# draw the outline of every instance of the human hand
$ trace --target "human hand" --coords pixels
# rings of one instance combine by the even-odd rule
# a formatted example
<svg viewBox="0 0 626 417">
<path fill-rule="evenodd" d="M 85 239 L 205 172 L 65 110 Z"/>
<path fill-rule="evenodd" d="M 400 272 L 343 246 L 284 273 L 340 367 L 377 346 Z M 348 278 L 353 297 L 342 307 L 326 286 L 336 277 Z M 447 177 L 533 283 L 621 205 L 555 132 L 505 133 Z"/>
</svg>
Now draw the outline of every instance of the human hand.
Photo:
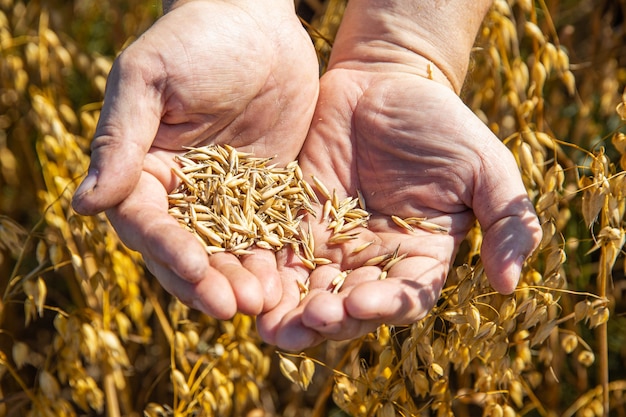
<svg viewBox="0 0 626 417">
<path fill-rule="evenodd" d="M 327 223 L 321 215 L 309 220 L 315 240 L 315 256 L 330 259 L 333 263 L 317 267 L 309 276 L 309 292 L 301 301 L 296 279 L 303 283 L 306 277 L 296 258 L 283 257 L 280 268 L 283 278 L 283 298 L 276 308 L 258 317 L 258 329 L 264 339 L 285 349 L 298 350 L 314 345 L 326 339 L 350 339 L 372 331 L 381 324 L 409 324 L 421 318 L 435 305 L 456 252 L 477 217 L 483 231 L 482 261 L 493 288 L 503 293 L 511 293 L 517 284 L 522 263 L 540 241 L 541 230 L 512 155 L 484 124 L 467 108 L 451 88 L 460 77 L 446 76 L 428 60 L 413 54 L 406 59 L 378 60 L 375 64 L 352 59 L 336 59 L 321 80 L 318 104 L 311 129 L 300 156 L 300 164 L 305 175 L 314 174 L 341 199 L 362 192 L 371 216 L 368 227 L 351 230 L 359 233 L 356 239 L 340 244 L 330 244 Z M 392 222 L 392 214 L 402 218 L 423 217 L 449 231 L 442 233 L 419 229 L 409 232 Z M 407 256 L 390 268 L 383 281 L 380 266 L 363 266 L 366 261 L 377 256 L 393 253 L 398 247 L 398 254 Z M 333 290 L 333 280 L 343 271 L 349 271 L 339 292 Z M 362 56 L 385 56 L 378 49 Z M 369 247 L 355 254 L 355 249 L 373 241 Z M 335 46 L 344 47 L 339 36 Z M 338 56 L 347 56 L 342 49 Z"/>
<path fill-rule="evenodd" d="M 319 106 L 300 158 L 303 173 L 314 173 L 330 189 L 336 190 L 340 199 L 362 192 L 371 215 L 368 228 L 354 229 L 351 233 L 360 232 L 357 239 L 341 244 L 329 244 L 328 223 L 319 215 L 310 224 L 316 240 L 315 256 L 333 260 L 332 264 L 317 267 L 310 275 L 310 292 L 302 301 L 295 280 L 304 281 L 305 275 L 295 269 L 284 268 L 283 299 L 277 307 L 259 318 L 259 329 L 265 339 L 287 349 L 298 350 L 326 339 L 350 339 L 371 331 L 381 324 L 408 324 L 424 316 L 436 303 L 453 259 L 476 216 L 483 229 L 482 261 L 493 288 L 504 293 L 512 293 L 519 278 L 521 265 L 540 240 L 540 227 L 521 181 L 515 160 L 507 149 L 449 88 L 420 76 L 398 73 L 376 74 L 339 69 L 330 71 L 322 77 Z M 402 217 L 424 217 L 450 231 L 441 233 L 414 228 L 414 233 L 403 229 L 390 220 L 392 215 Z M 389 269 L 386 279 L 380 281 L 381 267 L 362 265 L 370 258 L 395 252 L 408 255 Z M 334 294 L 332 281 L 342 271 L 350 271 L 341 290 Z M 368 242 L 374 243 L 356 255 L 353 250 Z"/>
<path fill-rule="evenodd" d="M 294 159 L 300 150 L 308 128 L 318 92 L 318 65 L 311 42 L 295 15 L 293 3 L 287 0 L 218 2 L 207 0 L 181 0 L 117 58 L 109 76 L 102 112 L 92 145 L 92 159 L 88 175 L 77 191 L 72 204 L 78 213 L 94 214 L 104 210 L 124 243 L 141 252 L 148 267 L 166 289 L 186 303 L 217 318 L 229 318 L 237 311 L 253 315 L 272 307 L 280 300 L 281 292 L 274 253 L 256 248 L 255 255 L 238 258 L 230 254 L 216 254 L 209 257 L 202 245 L 167 213 L 167 193 L 176 187 L 178 180 L 171 172 L 174 156 L 184 153 L 183 147 L 225 143 L 258 156 L 276 156 L 276 163 L 286 163 Z"/>
</svg>

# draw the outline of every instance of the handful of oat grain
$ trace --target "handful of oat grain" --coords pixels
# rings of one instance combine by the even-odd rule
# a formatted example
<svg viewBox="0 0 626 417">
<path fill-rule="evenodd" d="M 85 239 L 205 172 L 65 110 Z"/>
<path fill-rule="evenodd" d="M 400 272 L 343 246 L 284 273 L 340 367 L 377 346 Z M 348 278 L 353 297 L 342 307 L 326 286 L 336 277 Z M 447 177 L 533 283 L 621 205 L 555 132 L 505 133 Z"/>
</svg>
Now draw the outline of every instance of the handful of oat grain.
<svg viewBox="0 0 626 417">
<path fill-rule="evenodd" d="M 318 200 L 310 185 L 303 180 L 301 170 L 295 160 L 283 168 L 271 164 L 271 158 L 259 158 L 237 150 L 229 145 L 215 145 L 190 149 L 187 153 L 176 158 L 181 167 L 172 169 L 181 180 L 180 186 L 169 196 L 169 213 L 177 219 L 204 244 L 209 254 L 228 251 L 240 256 L 251 253 L 249 249 L 253 245 L 267 249 L 279 250 L 286 244 L 298 245 L 300 241 L 300 221 L 306 212 L 312 213 L 311 202 Z"/>
<path fill-rule="evenodd" d="M 293 161 L 283 168 L 271 164 L 271 158 L 259 158 L 237 150 L 229 145 L 213 145 L 197 148 L 189 148 L 188 152 L 175 158 L 181 167 L 172 170 L 181 180 L 179 187 L 168 196 L 170 214 L 203 243 L 209 254 L 227 251 L 239 256 L 254 253 L 249 250 L 254 245 L 263 249 L 278 250 L 289 244 L 305 266 L 312 270 L 318 266 L 331 263 L 330 259 L 315 257 L 314 252 L 315 245 L 313 234 L 301 227 L 301 221 L 306 213 L 314 214 L 312 203 L 321 204 L 311 185 L 305 181 L 297 161 Z M 322 210 L 322 216 L 332 233 L 327 245 L 340 245 L 358 238 L 358 226 L 367 228 L 370 214 L 366 209 L 364 196 L 358 191 L 358 196 L 339 200 L 335 191 L 331 193 L 318 179 L 312 176 L 314 186 L 325 199 Z M 391 215 L 391 220 L 400 228 L 410 233 L 417 227 L 431 232 L 448 233 L 446 229 L 420 218 L 413 217 L 404 219 Z M 365 265 L 376 265 L 382 268 L 381 279 L 385 277 L 388 269 L 407 255 L 398 253 L 399 247 L 392 253 L 377 256 L 367 261 Z M 340 283 L 350 271 L 344 271 L 333 284 L 335 291 L 341 287 Z M 371 241 L 357 247 L 353 252 L 357 253 L 371 245 Z M 301 289 L 306 292 L 306 282 Z"/>
</svg>

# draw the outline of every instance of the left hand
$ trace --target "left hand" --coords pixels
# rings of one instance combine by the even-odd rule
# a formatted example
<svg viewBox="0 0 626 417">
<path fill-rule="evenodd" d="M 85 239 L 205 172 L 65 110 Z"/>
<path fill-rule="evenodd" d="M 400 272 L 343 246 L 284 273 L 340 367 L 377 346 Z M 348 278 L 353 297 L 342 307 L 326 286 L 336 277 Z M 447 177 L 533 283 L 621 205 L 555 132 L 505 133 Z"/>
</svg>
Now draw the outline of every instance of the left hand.
<svg viewBox="0 0 626 417">
<path fill-rule="evenodd" d="M 239 311 L 251 315 L 272 308 L 281 298 L 280 280 L 273 251 L 255 248 L 255 255 L 238 258 L 228 252 L 208 256 L 203 245 L 168 213 L 167 196 L 181 181 L 170 169 L 175 166 L 174 157 L 185 153 L 184 147 L 218 144 L 227 144 L 260 157 L 276 156 L 275 163 L 286 164 L 297 156 L 307 133 L 318 92 L 318 68 L 314 48 L 295 13 L 293 1 L 283 0 L 217 2 L 212 0 L 178 0 L 171 9 L 116 59 L 108 79 L 103 108 L 93 142 L 89 174 L 74 196 L 73 205 L 77 212 L 88 216 L 104 210 L 124 244 L 142 254 L 146 264 L 165 289 L 186 303 L 214 317 L 226 320 Z"/>
</svg>

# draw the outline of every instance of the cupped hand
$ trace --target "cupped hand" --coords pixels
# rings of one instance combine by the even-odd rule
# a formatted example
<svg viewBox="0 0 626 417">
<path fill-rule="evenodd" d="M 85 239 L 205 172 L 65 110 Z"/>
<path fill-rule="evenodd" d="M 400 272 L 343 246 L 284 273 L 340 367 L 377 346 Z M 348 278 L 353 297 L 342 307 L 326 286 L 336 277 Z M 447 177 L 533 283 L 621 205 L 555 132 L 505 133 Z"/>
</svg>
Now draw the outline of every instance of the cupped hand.
<svg viewBox="0 0 626 417">
<path fill-rule="evenodd" d="M 167 194 L 176 187 L 178 180 L 171 172 L 174 156 L 183 152 L 183 147 L 226 143 L 259 156 L 276 156 L 277 163 L 286 163 L 294 159 L 300 150 L 308 129 L 318 93 L 318 66 L 312 43 L 295 15 L 293 3 L 286 0 L 221 2 L 200 0 L 181 0 L 117 58 L 108 79 L 103 108 L 92 145 L 92 159 L 88 175 L 76 192 L 72 206 L 81 214 L 92 214 L 105 211 L 122 240 L 130 247 L 142 253 L 147 265 L 166 289 L 188 304 L 218 318 L 228 318 L 238 311 L 255 314 L 274 306 L 282 296 L 274 253 L 258 249 L 256 255 L 240 258 L 227 254 L 217 254 L 209 257 L 200 243 L 167 214 Z"/>
<path fill-rule="evenodd" d="M 493 287 L 503 293 L 512 293 L 518 281 L 522 264 L 539 242 L 541 233 L 537 218 L 523 186 L 515 160 L 508 150 L 466 106 L 449 87 L 421 76 L 403 71 L 394 71 L 392 66 L 383 71 L 348 68 L 333 68 L 322 77 L 318 105 L 310 132 L 300 156 L 300 162 L 305 175 L 314 174 L 341 199 L 362 192 L 371 216 L 368 227 L 351 230 L 359 233 L 356 239 L 340 244 L 329 244 L 328 222 L 321 215 L 309 220 L 315 239 L 315 256 L 331 259 L 333 263 L 317 267 L 309 276 L 309 293 L 301 300 L 296 280 L 305 281 L 306 275 L 298 265 L 297 258 L 282 258 L 280 267 L 283 278 L 283 298 L 275 308 L 259 317 L 258 326 L 263 338 L 285 349 L 299 350 L 329 339 L 350 339 L 372 331 L 381 324 L 408 324 L 421 318 L 435 305 L 456 252 L 477 217 L 483 230 L 482 263 Z M 410 231 L 392 222 L 391 216 L 425 218 L 448 232 L 418 228 Z M 386 271 L 386 278 L 381 280 L 381 266 L 363 266 L 368 259 L 395 252 L 403 258 Z M 335 292 L 333 281 L 343 271 L 349 272 L 340 290 Z M 366 249 L 358 251 L 367 242 L 373 242 Z"/>
</svg>

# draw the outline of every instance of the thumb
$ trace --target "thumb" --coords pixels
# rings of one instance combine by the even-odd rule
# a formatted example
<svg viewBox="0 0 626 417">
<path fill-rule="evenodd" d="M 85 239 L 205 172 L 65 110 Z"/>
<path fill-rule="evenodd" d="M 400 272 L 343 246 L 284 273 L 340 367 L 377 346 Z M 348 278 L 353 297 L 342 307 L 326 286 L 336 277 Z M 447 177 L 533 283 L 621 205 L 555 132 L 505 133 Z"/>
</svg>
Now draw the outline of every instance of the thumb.
<svg viewBox="0 0 626 417">
<path fill-rule="evenodd" d="M 473 200 L 473 210 L 483 230 L 483 240 L 481 250 L 481 256 L 485 272 L 493 288 L 503 294 L 512 293 L 518 283 L 522 266 L 526 259 L 538 245 L 541 239 L 542 232 L 532 204 L 523 185 L 516 162 L 506 147 L 499 141 L 494 138 L 493 147 L 488 154 L 490 158 L 483 161 L 483 167 L 477 180 Z"/>
<path fill-rule="evenodd" d="M 144 158 L 150 147 L 159 127 L 162 107 L 160 93 L 155 86 L 160 84 L 151 71 L 150 60 L 140 59 L 129 49 L 120 55 L 114 64 L 108 78 L 103 107 L 94 138 L 91 145 L 92 154 L 88 174 L 76 191 L 72 203 L 75 210 L 83 215 L 92 215 L 117 205 L 131 193 L 138 181 L 142 170 Z"/>
</svg>

